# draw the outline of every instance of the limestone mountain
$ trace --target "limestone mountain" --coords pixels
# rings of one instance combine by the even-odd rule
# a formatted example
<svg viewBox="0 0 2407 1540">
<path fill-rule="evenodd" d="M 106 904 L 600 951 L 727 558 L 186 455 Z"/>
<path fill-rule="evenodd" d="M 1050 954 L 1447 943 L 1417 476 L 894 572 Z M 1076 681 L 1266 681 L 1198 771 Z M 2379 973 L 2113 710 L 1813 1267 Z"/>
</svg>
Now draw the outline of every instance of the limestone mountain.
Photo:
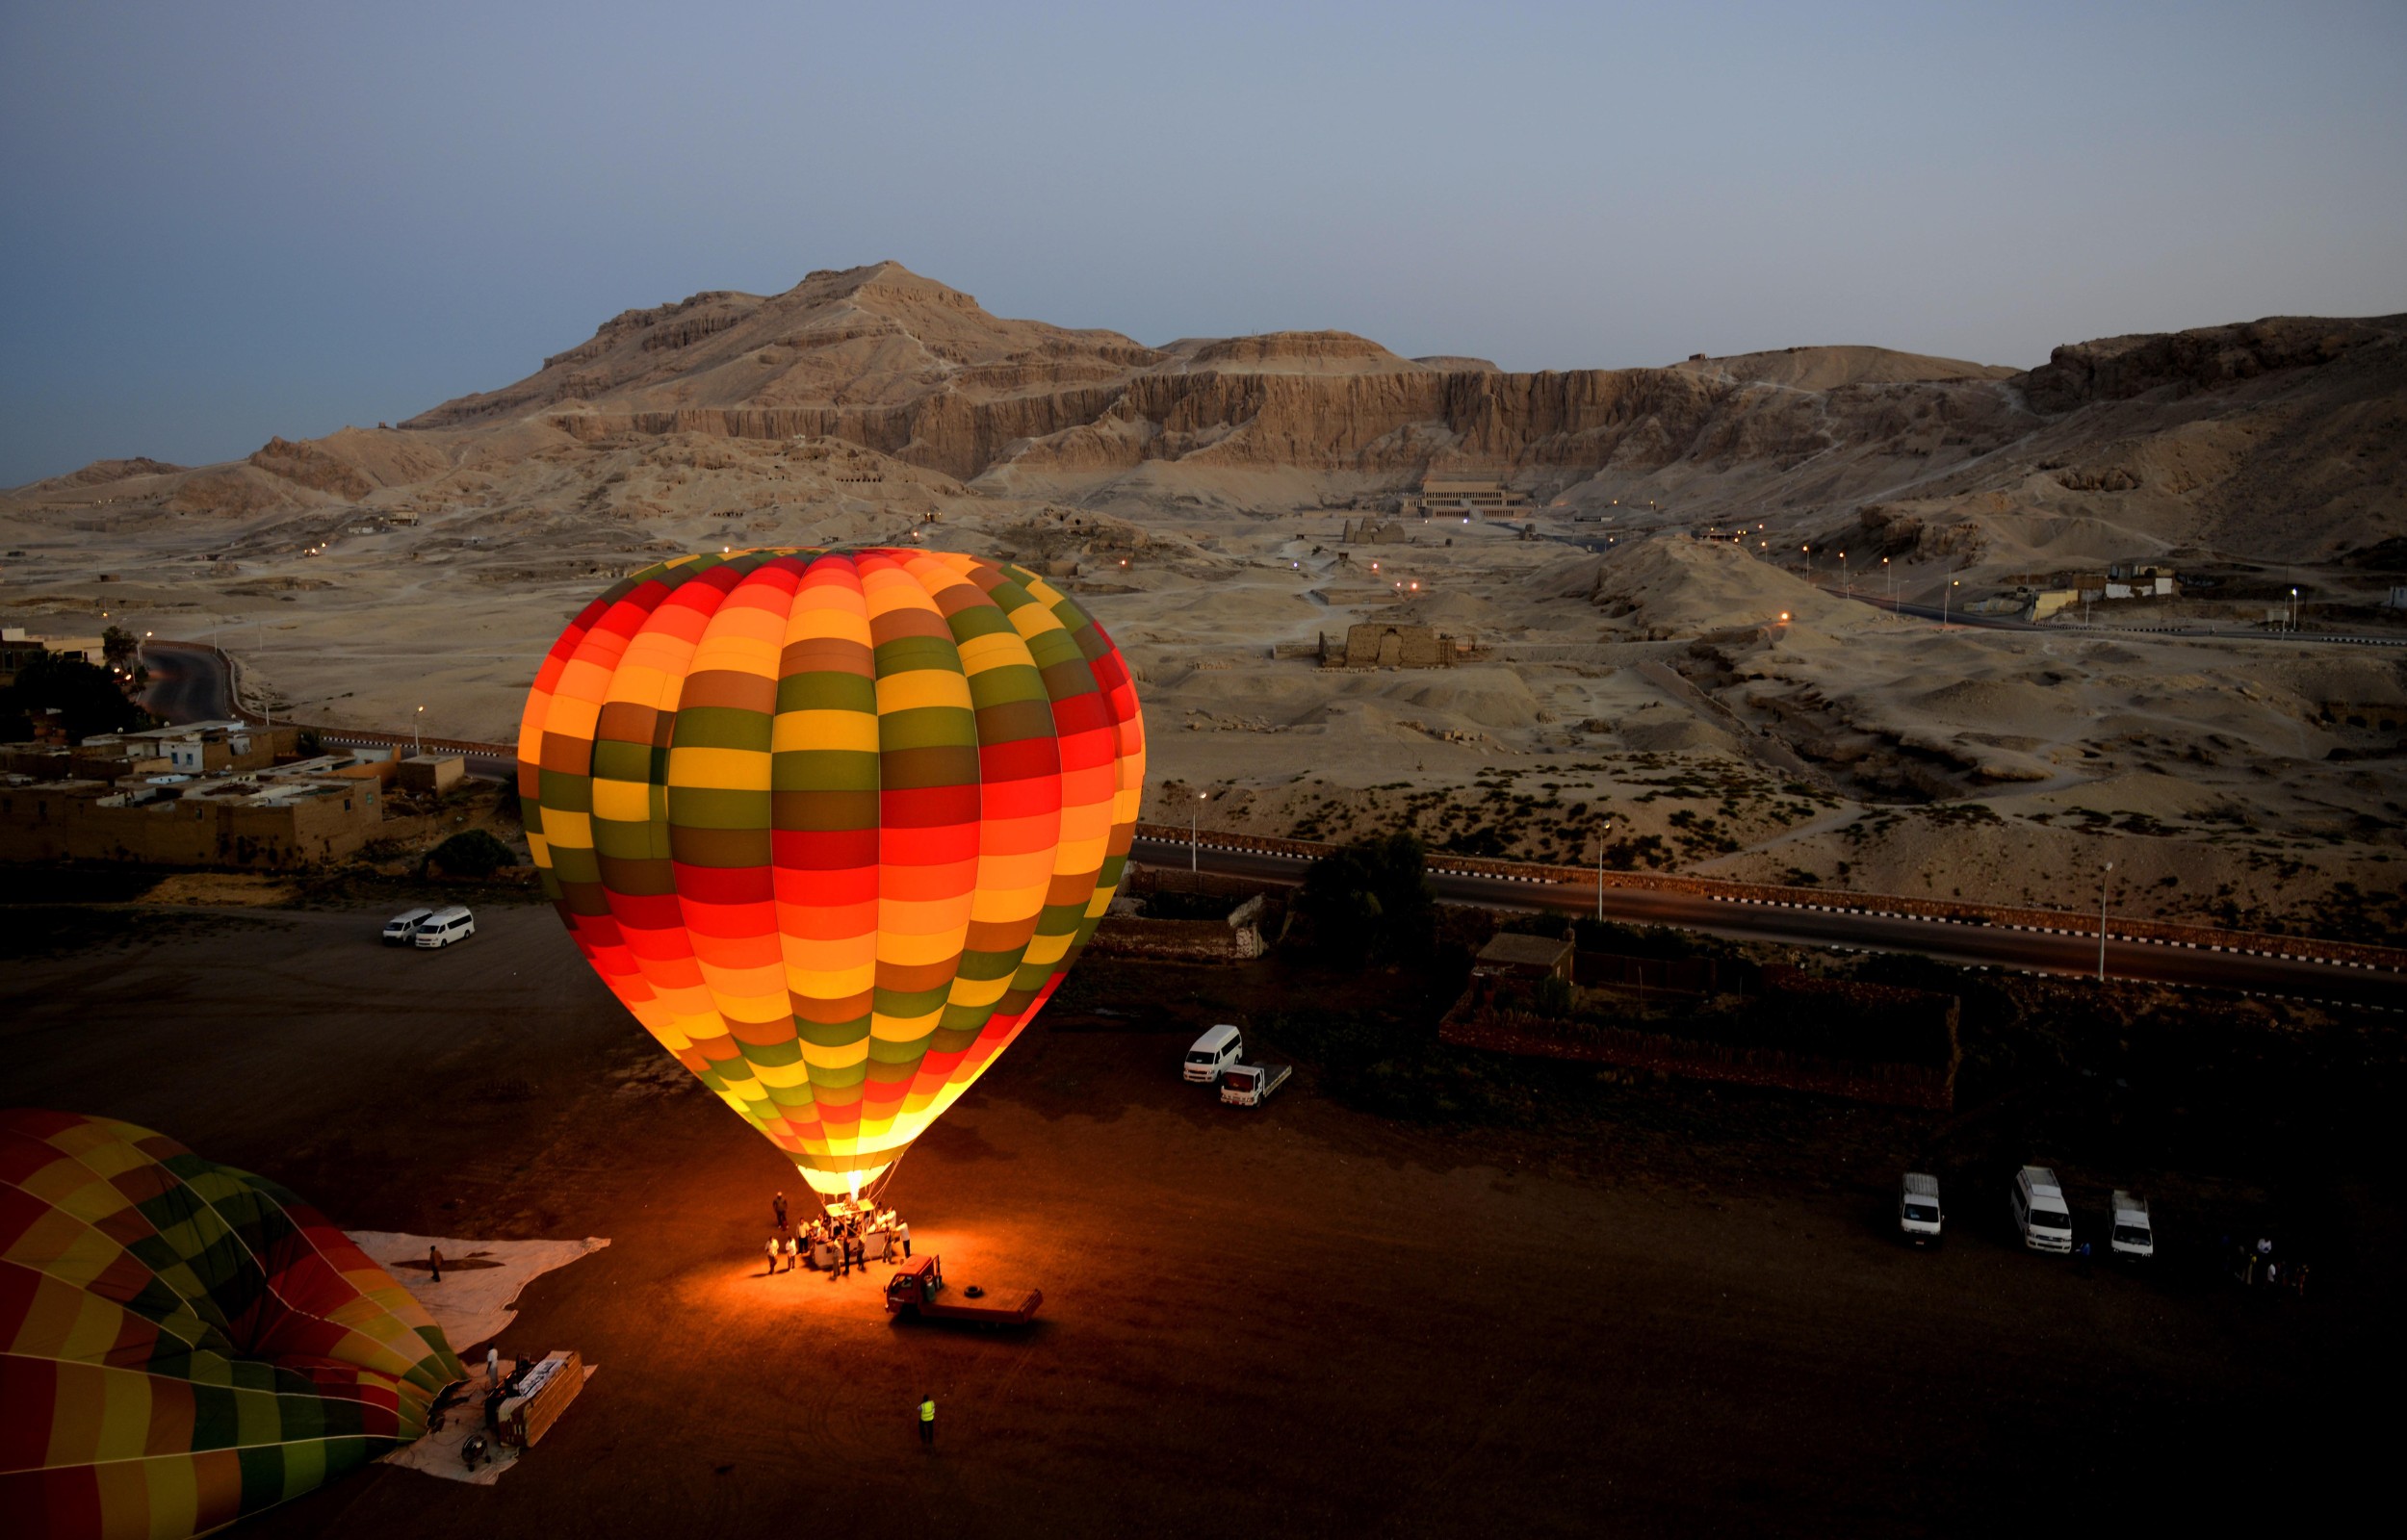
<svg viewBox="0 0 2407 1540">
<path fill-rule="evenodd" d="M 303 445 L 276 439 L 240 464 L 184 471 L 148 461 L 109 461 L 16 493 L 25 501 L 149 503 L 191 513 L 334 505 L 426 491 L 601 507 L 623 496 L 631 459 L 671 440 L 723 440 L 727 449 L 670 455 L 792 469 L 778 445 L 840 444 L 948 485 L 1043 500 L 1181 498 L 1236 505 L 1402 492 L 1434 471 L 1493 475 L 1573 510 L 1649 502 L 1704 525 L 1748 519 L 1786 538 L 1852 539 L 1893 552 L 2029 565 L 2206 548 L 2275 560 L 2320 559 L 2407 536 L 2407 318 L 2271 321 L 2069 345 L 2029 372 L 1867 346 L 1793 347 L 1649 368 L 1514 373 L 1470 356 L 1403 357 L 1350 332 L 1294 331 L 1143 345 L 1119 333 L 995 317 L 963 292 L 888 263 L 813 273 L 775 296 L 710 290 L 672 304 L 622 313 L 519 382 L 447 401 L 392 429 L 349 429 Z M 835 496 L 839 480 L 783 469 L 737 499 Z"/>
</svg>

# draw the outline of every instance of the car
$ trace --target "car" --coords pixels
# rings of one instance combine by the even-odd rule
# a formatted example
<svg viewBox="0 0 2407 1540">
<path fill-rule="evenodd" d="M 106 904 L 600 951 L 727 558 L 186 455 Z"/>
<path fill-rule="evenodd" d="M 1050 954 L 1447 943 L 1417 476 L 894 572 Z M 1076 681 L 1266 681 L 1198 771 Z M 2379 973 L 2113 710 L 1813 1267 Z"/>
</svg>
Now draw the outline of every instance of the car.
<svg viewBox="0 0 2407 1540">
<path fill-rule="evenodd" d="M 452 906 L 434 911 L 419 924 L 413 937 L 414 945 L 421 949 L 442 948 L 474 935 L 476 927 L 472 912 L 466 906 Z"/>
<path fill-rule="evenodd" d="M 410 944 L 419 926 L 434 912 L 431 909 L 421 907 L 402 911 L 386 922 L 381 934 L 382 941 L 388 945 L 405 945 Z"/>
</svg>

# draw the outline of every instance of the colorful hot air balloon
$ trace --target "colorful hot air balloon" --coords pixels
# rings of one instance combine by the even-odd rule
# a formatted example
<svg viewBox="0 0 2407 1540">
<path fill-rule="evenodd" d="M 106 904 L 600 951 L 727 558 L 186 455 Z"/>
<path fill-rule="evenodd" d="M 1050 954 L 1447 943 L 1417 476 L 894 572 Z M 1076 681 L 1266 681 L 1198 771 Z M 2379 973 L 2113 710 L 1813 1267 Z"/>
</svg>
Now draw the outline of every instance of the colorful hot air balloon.
<svg viewBox="0 0 2407 1540">
<path fill-rule="evenodd" d="M 1144 780 L 1142 720 L 1128 670 L 1102 629 L 1045 579 L 1017 567 L 930 550 L 765 550 L 678 558 L 624 578 L 574 619 L 549 654 L 530 693 L 519 739 L 521 800 L 534 861 L 579 946 L 608 986 L 663 1046 L 786 1154 L 820 1194 L 854 1194 L 876 1182 L 1034 1016 L 1102 917 L 1125 865 Z"/>
<path fill-rule="evenodd" d="M 435 1396 L 464 1374 L 441 1331 L 412 1296 L 326 1219 L 272 1182 L 206 1161 L 163 1136 L 123 1122 L 44 1111 L 0 1112 L 0 1510 L 13 1533 L 60 1537 L 168 1537 L 207 1531 L 300 1494 L 422 1434 Z"/>
</svg>

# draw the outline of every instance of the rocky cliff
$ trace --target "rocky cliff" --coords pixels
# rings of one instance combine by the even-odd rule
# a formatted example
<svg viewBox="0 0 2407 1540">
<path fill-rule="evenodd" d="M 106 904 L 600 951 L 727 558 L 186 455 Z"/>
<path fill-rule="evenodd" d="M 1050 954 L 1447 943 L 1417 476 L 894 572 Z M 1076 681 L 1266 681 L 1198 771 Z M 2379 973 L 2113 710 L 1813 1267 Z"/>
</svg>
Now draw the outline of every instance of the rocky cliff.
<svg viewBox="0 0 2407 1540">
<path fill-rule="evenodd" d="M 183 473 L 146 461 L 96 466 L 42 489 L 107 488 L 125 478 L 191 512 L 357 500 L 377 490 L 579 447 L 605 455 L 678 434 L 755 441 L 839 440 L 991 490 L 1086 499 L 1122 484 L 1151 495 L 1231 487 L 1230 475 L 1321 477 L 1328 492 L 1402 491 L 1433 470 L 1476 469 L 1578 509 L 1639 500 L 1708 522 L 1743 517 L 1803 534 L 1857 526 L 1869 506 L 1888 529 L 1916 529 L 1921 548 L 1961 553 L 2021 542 L 2037 561 L 2068 520 L 2089 530 L 2084 548 L 2160 551 L 2205 541 L 2284 559 L 2368 548 L 2407 533 L 2407 318 L 2275 320 L 2066 346 L 2029 372 L 1872 346 L 1791 347 L 1641 369 L 1510 373 L 1470 356 L 1409 359 L 1346 331 L 1293 331 L 1142 345 L 1121 334 L 995 317 L 970 295 L 889 263 L 813 273 L 780 295 L 707 291 L 667 305 L 623 312 L 521 381 L 443 403 L 393 430 L 350 430 L 304 445 L 275 439 L 242 465 Z"/>
</svg>

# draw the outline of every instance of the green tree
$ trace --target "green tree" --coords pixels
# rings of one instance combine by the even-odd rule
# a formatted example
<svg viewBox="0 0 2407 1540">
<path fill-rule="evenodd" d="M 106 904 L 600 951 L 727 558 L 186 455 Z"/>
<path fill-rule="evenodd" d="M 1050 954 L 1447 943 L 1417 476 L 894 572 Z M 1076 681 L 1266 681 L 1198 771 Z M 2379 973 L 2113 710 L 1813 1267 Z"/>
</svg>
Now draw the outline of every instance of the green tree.
<svg viewBox="0 0 2407 1540">
<path fill-rule="evenodd" d="M 104 659 L 110 667 L 131 669 L 140 651 L 140 642 L 129 629 L 112 625 L 103 633 Z"/>
<path fill-rule="evenodd" d="M 481 878 L 517 864 L 515 854 L 496 836 L 482 829 L 471 829 L 450 836 L 434 849 L 427 858 L 429 865 L 449 875 Z"/>
<path fill-rule="evenodd" d="M 63 729 L 71 742 L 98 733 L 128 731 L 149 725 L 153 718 L 126 695 L 110 670 L 55 653 L 29 659 L 8 690 L 0 692 L 0 739 L 21 741 L 32 736 L 31 717 L 37 712 L 56 708 L 61 714 Z"/>
<path fill-rule="evenodd" d="M 1296 901 L 1317 945 L 1334 957 L 1353 962 L 1404 957 L 1428 944 L 1432 931 L 1432 899 L 1424 875 L 1424 850 L 1411 834 L 1394 834 L 1346 847 L 1315 862 L 1307 874 Z"/>
</svg>

